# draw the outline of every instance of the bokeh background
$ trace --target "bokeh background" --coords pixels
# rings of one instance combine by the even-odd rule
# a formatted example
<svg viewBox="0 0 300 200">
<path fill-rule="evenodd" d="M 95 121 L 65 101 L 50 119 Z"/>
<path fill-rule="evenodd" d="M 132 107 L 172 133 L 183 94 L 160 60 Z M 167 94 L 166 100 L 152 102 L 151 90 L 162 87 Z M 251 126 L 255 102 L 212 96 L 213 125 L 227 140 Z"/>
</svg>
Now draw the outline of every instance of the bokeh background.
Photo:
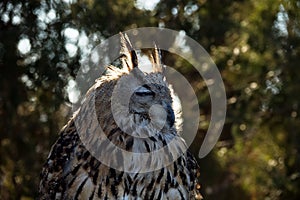
<svg viewBox="0 0 300 200">
<path fill-rule="evenodd" d="M 291 200 L 300 198 L 300 39 L 300 0 L 242 0 L 238 1 L 196 0 L 157 0 L 153 1 L 131 0 L 31 0 L 25 1 L 4 0 L 0 1 L 0 199 L 18 199 L 27 200 L 36 198 L 40 172 L 51 146 L 57 137 L 59 130 L 68 120 L 71 115 L 71 104 L 77 100 L 74 79 L 82 61 L 98 43 L 119 32 L 134 28 L 151 26 L 168 28 L 179 31 L 199 42 L 211 56 L 221 73 L 226 89 L 228 111 L 225 125 L 221 137 L 213 150 L 207 157 L 198 160 L 201 167 L 201 180 L 203 197 L 208 200 L 238 199 L 265 200 L 287 199 Z M 210 116 L 210 100 L 205 83 L 188 62 L 181 59 L 175 59 L 173 54 L 163 57 L 163 62 L 181 72 L 190 82 L 197 94 L 201 111 L 199 130 L 191 149 L 196 156 L 209 124 Z"/>
</svg>

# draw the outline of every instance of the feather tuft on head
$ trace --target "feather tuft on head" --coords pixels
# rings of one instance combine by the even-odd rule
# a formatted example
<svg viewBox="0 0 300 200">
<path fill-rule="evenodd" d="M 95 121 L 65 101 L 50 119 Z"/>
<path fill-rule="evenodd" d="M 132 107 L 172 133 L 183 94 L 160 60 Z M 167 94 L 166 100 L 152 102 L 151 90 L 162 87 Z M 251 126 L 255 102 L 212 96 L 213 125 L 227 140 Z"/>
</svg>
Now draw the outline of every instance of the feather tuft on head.
<svg viewBox="0 0 300 200">
<path fill-rule="evenodd" d="M 137 55 L 134 49 L 133 48 L 131 43 L 127 35 L 127 34 L 120 33 L 121 47 L 120 53 L 120 57 L 122 64 L 123 68 L 125 68 L 126 67 L 130 72 L 134 67 L 135 69 L 138 65 Z"/>
<path fill-rule="evenodd" d="M 150 60 L 152 64 L 153 72 L 163 73 L 164 71 L 163 65 L 162 65 L 160 56 L 160 52 L 155 43 L 154 45 L 154 49 L 152 50 L 150 55 L 149 56 Z"/>
</svg>

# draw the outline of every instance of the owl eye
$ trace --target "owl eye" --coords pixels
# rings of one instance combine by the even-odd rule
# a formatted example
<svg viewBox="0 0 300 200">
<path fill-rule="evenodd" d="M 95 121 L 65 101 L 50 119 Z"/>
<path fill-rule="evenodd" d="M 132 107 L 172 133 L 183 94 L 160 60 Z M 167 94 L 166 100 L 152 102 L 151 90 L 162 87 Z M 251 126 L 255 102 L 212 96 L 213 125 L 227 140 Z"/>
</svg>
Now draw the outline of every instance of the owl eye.
<svg viewBox="0 0 300 200">
<path fill-rule="evenodd" d="M 148 85 L 144 85 L 140 87 L 136 90 L 135 89 L 135 94 L 138 96 L 154 96 L 154 92 L 152 91 Z"/>
</svg>

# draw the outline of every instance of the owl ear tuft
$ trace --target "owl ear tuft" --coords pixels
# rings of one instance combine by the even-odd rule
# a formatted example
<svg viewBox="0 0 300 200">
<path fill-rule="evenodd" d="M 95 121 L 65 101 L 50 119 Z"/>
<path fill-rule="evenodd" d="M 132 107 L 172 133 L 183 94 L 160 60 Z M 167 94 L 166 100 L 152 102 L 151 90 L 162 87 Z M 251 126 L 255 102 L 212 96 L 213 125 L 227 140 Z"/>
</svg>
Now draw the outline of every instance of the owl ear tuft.
<svg viewBox="0 0 300 200">
<path fill-rule="evenodd" d="M 135 69 L 138 65 L 137 55 L 134 49 L 133 48 L 131 43 L 127 35 L 120 32 L 121 49 L 120 50 L 120 57 L 122 64 L 123 68 L 126 67 L 130 72 L 134 67 Z"/>
<path fill-rule="evenodd" d="M 155 43 L 154 48 L 151 53 L 149 57 L 152 64 L 153 72 L 158 72 L 163 73 L 164 69 L 163 68 L 162 62 L 161 64 L 160 52 Z"/>
</svg>

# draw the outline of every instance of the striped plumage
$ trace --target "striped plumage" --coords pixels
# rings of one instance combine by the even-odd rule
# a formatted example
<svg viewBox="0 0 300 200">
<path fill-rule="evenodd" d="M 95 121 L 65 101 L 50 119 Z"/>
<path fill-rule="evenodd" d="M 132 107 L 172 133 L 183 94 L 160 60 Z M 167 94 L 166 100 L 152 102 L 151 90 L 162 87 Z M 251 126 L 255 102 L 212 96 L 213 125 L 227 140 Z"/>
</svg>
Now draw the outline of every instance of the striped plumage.
<svg viewBox="0 0 300 200">
<path fill-rule="evenodd" d="M 125 156 L 121 159 L 115 155 L 111 150 L 105 151 L 105 147 L 100 148 L 113 160 L 118 159 L 119 164 L 134 169 L 134 173 L 120 170 L 107 166 L 93 156 L 83 143 L 77 131 L 86 130 L 95 133 L 94 120 L 84 120 L 92 118 L 91 104 L 93 97 L 97 120 L 107 138 L 115 145 L 129 152 L 142 153 L 152 152 L 166 146 L 173 138 L 178 137 L 174 123 L 175 118 L 172 108 L 172 99 L 170 91 L 163 75 L 157 49 L 150 56 L 153 63 L 154 73 L 145 74 L 138 69 L 134 74 L 148 84 L 138 89 L 131 97 L 128 116 L 121 119 L 121 123 L 125 126 L 125 130 L 131 130 L 132 122 L 142 126 L 150 121 L 148 110 L 153 103 L 161 105 L 167 112 L 166 121 L 159 131 L 149 125 L 143 134 L 150 134 L 148 138 L 134 137 L 134 133 L 139 135 L 138 130 L 129 135 L 119 127 L 114 119 L 111 106 L 113 91 L 121 77 L 129 76 L 129 72 L 138 67 L 137 58 L 127 37 L 121 34 L 121 59 L 124 69 L 110 68 L 110 74 L 99 79 L 93 87 L 88 91 L 85 101 L 80 108 L 61 131 L 59 138 L 53 146 L 42 171 L 39 191 L 40 199 L 147 199 L 201 199 L 197 178 L 199 174 L 199 168 L 195 159 L 188 151 L 181 151 L 185 144 L 183 139 L 179 140 L 178 149 L 180 156 L 172 163 L 160 169 L 141 173 L 144 168 L 165 162 L 159 159 L 156 163 L 144 163 L 139 160 L 129 160 Z M 95 141 L 101 145 L 101 140 L 93 134 L 91 141 Z M 113 111 L 119 112 L 119 107 L 122 103 Z M 129 83 L 126 87 L 133 87 Z"/>
</svg>

